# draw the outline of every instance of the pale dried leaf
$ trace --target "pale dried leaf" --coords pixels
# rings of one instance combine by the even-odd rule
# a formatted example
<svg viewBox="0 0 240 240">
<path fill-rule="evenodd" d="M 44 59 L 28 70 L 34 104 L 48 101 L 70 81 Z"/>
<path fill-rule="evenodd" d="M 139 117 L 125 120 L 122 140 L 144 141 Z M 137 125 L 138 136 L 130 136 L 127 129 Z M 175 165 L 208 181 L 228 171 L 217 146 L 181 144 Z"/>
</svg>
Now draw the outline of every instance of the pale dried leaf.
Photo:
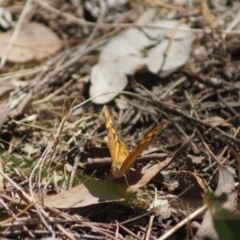
<svg viewBox="0 0 240 240">
<path fill-rule="evenodd" d="M 64 208 L 68 209 L 69 208 L 74 208 L 83 207 L 95 204 L 105 203 L 106 202 L 123 201 L 126 196 L 125 191 L 125 187 L 115 182 L 108 180 L 95 180 L 91 179 L 84 183 L 69 190 L 63 192 L 56 195 L 50 196 L 46 196 L 44 200 L 44 204 L 49 207 Z"/>
<path fill-rule="evenodd" d="M 211 117 L 204 119 L 204 122 L 209 123 L 212 127 L 221 126 L 228 127 L 232 127 L 232 124 L 231 124 L 227 122 L 222 118 L 218 116 L 213 116 L 215 117 Z"/>
<path fill-rule="evenodd" d="M 34 146 L 32 144 L 26 143 L 22 149 L 21 150 L 28 154 L 28 155 L 33 154 L 38 152 L 40 150 L 38 148 L 34 148 Z"/>
<path fill-rule="evenodd" d="M 153 201 L 153 202 L 150 206 L 149 210 L 153 209 L 156 208 L 154 209 L 159 209 L 160 215 L 162 220 L 163 219 L 168 219 L 171 215 L 171 209 L 169 203 L 167 199 L 158 198 Z"/>
<path fill-rule="evenodd" d="M 24 23 L 10 51 L 7 56 L 7 60 L 16 63 L 22 63 L 31 61 L 36 60 L 40 60 L 50 56 L 58 52 L 62 48 L 63 44 L 56 34 L 50 29 L 44 25 L 36 22 L 32 22 L 28 23 Z M 4 55 L 7 46 L 13 33 L 13 30 L 8 30 L 10 31 L 0 33 L 0 56 Z"/>
<path fill-rule="evenodd" d="M 146 68 L 152 73 L 156 74 L 160 71 L 160 76 L 166 76 L 185 64 L 189 57 L 191 48 L 191 44 L 194 38 L 193 34 L 189 31 L 183 31 L 177 30 L 174 36 L 172 34 L 173 29 L 177 28 L 178 21 L 162 21 L 151 22 L 149 25 L 157 28 L 143 28 L 139 29 L 135 28 L 127 29 L 112 38 L 102 50 L 98 64 L 92 68 L 90 94 L 91 97 L 98 96 L 102 94 L 108 94 L 103 96 L 94 98 L 92 101 L 98 104 L 103 104 L 110 101 L 121 91 L 125 88 L 128 82 L 127 81 L 126 74 L 132 75 L 138 70 Z M 169 46 L 171 37 L 174 37 L 167 55 L 165 55 L 165 52 Z M 190 29 L 186 24 L 182 24 L 180 27 L 186 29 Z M 106 93 L 116 92 L 111 94 Z"/>
<path fill-rule="evenodd" d="M 201 164 L 202 162 L 206 157 L 204 156 L 193 156 L 195 155 L 188 154 L 187 156 L 191 159 L 192 163 L 197 164 Z"/>
</svg>

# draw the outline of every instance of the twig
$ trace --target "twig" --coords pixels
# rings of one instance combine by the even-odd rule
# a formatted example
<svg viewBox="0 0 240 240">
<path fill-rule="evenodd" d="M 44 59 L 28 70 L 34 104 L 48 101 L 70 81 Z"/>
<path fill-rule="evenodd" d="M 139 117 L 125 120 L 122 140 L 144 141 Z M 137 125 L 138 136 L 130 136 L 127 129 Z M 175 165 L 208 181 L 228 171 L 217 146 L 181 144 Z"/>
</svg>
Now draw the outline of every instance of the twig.
<svg viewBox="0 0 240 240">
<path fill-rule="evenodd" d="M 42 103 L 47 102 L 49 101 L 60 93 L 65 89 L 69 87 L 74 81 L 74 79 L 69 80 L 71 81 L 66 82 L 63 86 L 59 88 L 54 92 L 49 94 L 49 95 L 42 99 L 34 101 L 33 103 L 32 101 L 32 105 L 38 105 Z"/>
<path fill-rule="evenodd" d="M 168 238 L 179 229 L 189 222 L 189 221 L 193 219 L 201 213 L 205 211 L 207 209 L 207 205 L 203 205 L 203 206 L 191 214 L 183 220 L 176 225 L 171 229 L 164 234 L 159 238 L 156 240 L 164 240 Z"/>
<path fill-rule="evenodd" d="M 67 61 L 60 67 L 47 74 L 38 85 L 37 84 L 34 90 L 33 89 L 33 94 L 38 92 L 40 88 L 40 86 L 42 86 L 47 83 L 49 84 L 49 81 L 53 82 L 56 81 L 55 75 L 63 71 L 79 60 L 82 56 L 89 53 L 107 42 L 107 39 L 105 39 L 95 44 L 91 45 L 85 49 L 82 49 L 82 51 L 78 52 L 77 53 L 73 58 L 68 61 Z"/>
<path fill-rule="evenodd" d="M 121 224 L 119 224 L 120 229 L 121 228 L 128 233 L 134 237 L 134 239 L 142 240 L 141 239 L 140 237 L 139 237 L 131 231 L 125 227 Z M 118 237 L 117 239 L 119 239 Z"/>
<path fill-rule="evenodd" d="M 28 205 L 22 210 L 16 214 L 14 214 L 14 216 L 0 222 L 0 226 L 2 226 L 9 222 L 12 222 L 18 217 L 25 213 L 26 213 L 27 210 L 31 208 L 34 204 L 35 203 L 31 203 Z"/>
<path fill-rule="evenodd" d="M 0 169 L 0 174 L 12 185 L 18 190 L 19 190 L 26 200 L 30 203 L 34 202 L 33 201 L 33 197 L 32 199 L 29 195 L 27 195 L 23 189 L 16 183 L 7 175 L 1 170 Z"/>
<path fill-rule="evenodd" d="M 74 160 L 74 164 L 72 169 L 69 182 L 68 189 L 71 189 L 73 184 L 74 178 L 78 165 L 80 161 L 80 157 L 81 156 L 77 155 Z"/>
<path fill-rule="evenodd" d="M 76 23 L 82 26 L 94 26 L 97 24 L 95 23 L 89 22 L 84 19 L 81 19 L 76 17 L 72 15 L 61 11 L 53 7 L 52 7 L 43 1 L 39 0 L 34 0 L 34 2 L 40 6 L 48 11 L 59 15 L 60 16 L 62 16 L 66 18 L 66 19 Z"/>
<path fill-rule="evenodd" d="M 87 163 L 85 165 L 86 168 L 95 168 L 101 166 L 106 166 L 111 164 L 111 157 L 106 157 L 102 158 L 88 158 Z M 167 154 L 149 154 L 144 156 L 138 157 L 136 161 L 138 162 L 153 161 L 161 159 L 167 156 Z"/>
<path fill-rule="evenodd" d="M 145 0 L 145 4 L 146 3 L 153 6 L 157 6 L 163 8 L 167 8 L 165 9 L 180 11 L 180 12 L 188 10 L 186 8 L 175 6 L 158 0 Z"/>
<path fill-rule="evenodd" d="M 154 217 L 153 213 L 150 217 L 147 231 L 145 238 L 145 240 L 149 240 L 150 239 L 151 229 L 152 231 L 152 226 L 154 218 Z"/>
<path fill-rule="evenodd" d="M 60 224 L 56 224 L 56 226 L 59 230 L 60 231 L 64 234 L 65 234 L 68 239 L 72 240 L 76 240 L 76 239 L 73 234 L 72 234 L 68 231 L 63 228 Z"/>
</svg>

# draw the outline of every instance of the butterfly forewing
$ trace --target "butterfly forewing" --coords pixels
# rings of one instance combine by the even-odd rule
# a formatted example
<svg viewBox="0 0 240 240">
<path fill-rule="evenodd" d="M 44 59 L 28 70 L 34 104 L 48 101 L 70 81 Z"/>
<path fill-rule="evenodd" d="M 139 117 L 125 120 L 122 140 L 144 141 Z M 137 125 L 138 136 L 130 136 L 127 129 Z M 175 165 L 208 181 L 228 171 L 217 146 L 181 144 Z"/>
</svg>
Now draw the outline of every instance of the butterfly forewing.
<svg viewBox="0 0 240 240">
<path fill-rule="evenodd" d="M 144 138 L 130 153 L 126 158 L 122 165 L 120 169 L 115 175 L 116 177 L 120 177 L 130 170 L 130 169 L 136 160 L 139 155 L 148 147 L 159 133 L 160 133 L 164 126 L 166 122 L 167 121 L 162 121 L 161 123 L 154 128 L 151 132 L 147 134 Z"/>
<path fill-rule="evenodd" d="M 120 169 L 122 164 L 128 156 L 129 152 L 125 144 L 121 138 L 118 134 L 115 128 L 112 120 L 109 113 L 108 109 L 105 107 L 104 111 L 106 128 L 108 137 L 108 142 L 112 160 L 112 169 L 114 169 L 113 174 L 115 176 L 114 172 L 119 170 Z"/>
</svg>

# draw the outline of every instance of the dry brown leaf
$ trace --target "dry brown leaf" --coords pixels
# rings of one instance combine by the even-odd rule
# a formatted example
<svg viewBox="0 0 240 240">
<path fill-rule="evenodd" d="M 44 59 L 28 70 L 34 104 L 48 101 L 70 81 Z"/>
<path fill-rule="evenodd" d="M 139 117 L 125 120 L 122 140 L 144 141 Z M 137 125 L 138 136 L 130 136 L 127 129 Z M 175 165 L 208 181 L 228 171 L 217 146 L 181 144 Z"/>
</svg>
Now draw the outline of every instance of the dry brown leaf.
<svg viewBox="0 0 240 240">
<path fill-rule="evenodd" d="M 48 207 L 64 208 L 68 209 L 69 208 L 74 208 L 83 207 L 95 204 L 105 203 L 106 202 L 123 201 L 126 197 L 124 185 L 121 185 L 116 182 L 108 180 L 98 180 L 90 179 L 84 183 L 71 189 L 56 195 L 51 196 L 47 196 L 44 200 L 44 205 Z"/>
<path fill-rule="evenodd" d="M 205 124 L 206 123 L 209 123 L 212 127 L 221 126 L 227 127 L 231 127 L 232 125 L 222 118 L 218 116 L 213 116 L 215 117 L 211 117 L 204 119 Z"/>
<path fill-rule="evenodd" d="M 191 141 L 191 138 L 189 138 L 174 154 L 174 156 L 170 159 L 164 161 L 164 162 L 154 165 L 151 167 L 145 170 L 140 170 L 133 172 L 131 172 L 129 183 L 130 186 L 128 187 L 127 192 L 133 192 L 137 190 L 141 187 L 146 185 L 157 173 L 161 171 L 165 168 L 171 163 L 180 157 L 180 155 L 186 151 Z"/>
<path fill-rule="evenodd" d="M 221 165 L 219 167 L 219 178 L 217 188 L 215 192 L 215 196 L 219 196 L 224 193 L 227 194 L 227 200 L 223 205 L 222 207 L 232 212 L 236 210 L 237 204 L 237 197 L 234 186 L 235 182 L 231 173 L 225 166 Z M 201 225 L 196 234 L 194 238 L 194 240 L 201 240 L 208 236 L 211 240 L 218 240 L 220 239 L 214 227 L 214 225 L 212 217 L 211 210 L 207 210 Z"/>
<path fill-rule="evenodd" d="M 128 192 L 134 192 L 138 190 L 139 188 L 144 186 L 159 172 L 169 165 L 172 160 L 173 159 L 168 159 L 161 163 L 153 165 L 153 166 L 149 168 L 144 170 L 140 169 L 134 172 L 130 172 L 128 178 L 129 187 L 125 190 Z"/>
<path fill-rule="evenodd" d="M 9 53 L 8 52 L 7 60 L 16 63 L 22 63 L 31 61 L 36 60 L 38 61 L 56 53 L 62 48 L 63 44 L 56 34 L 50 29 L 44 25 L 36 22 L 32 22 L 28 23 L 24 23 L 22 27 Z M 0 56 L 2 57 L 5 52 L 7 46 L 13 33 L 13 30 L 8 30 L 10 31 L 0 33 Z"/>
<path fill-rule="evenodd" d="M 128 195 L 128 192 L 132 192 L 137 190 L 141 187 L 145 185 L 160 171 L 170 163 L 172 159 L 170 159 L 158 164 L 157 164 L 143 171 L 140 169 L 134 172 L 130 172 L 127 176 L 127 184 L 125 177 L 115 179 L 101 180 L 89 180 L 85 183 L 66 191 L 56 195 L 52 196 L 47 196 L 44 200 L 44 204 L 49 207 L 64 208 L 72 208 L 83 207 L 87 206 L 106 202 L 121 201 L 125 200 Z"/>
</svg>

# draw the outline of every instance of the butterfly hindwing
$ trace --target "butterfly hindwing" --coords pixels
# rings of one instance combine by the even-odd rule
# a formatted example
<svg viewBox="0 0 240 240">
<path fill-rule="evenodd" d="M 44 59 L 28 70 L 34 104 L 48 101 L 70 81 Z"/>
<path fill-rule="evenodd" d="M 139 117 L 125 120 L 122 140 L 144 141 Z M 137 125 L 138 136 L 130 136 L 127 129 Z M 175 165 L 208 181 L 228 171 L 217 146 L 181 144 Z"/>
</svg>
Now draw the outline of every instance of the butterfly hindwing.
<svg viewBox="0 0 240 240">
<path fill-rule="evenodd" d="M 130 154 L 125 144 L 121 138 L 118 134 L 115 128 L 109 112 L 107 108 L 105 106 L 104 113 L 106 122 L 106 126 L 108 138 L 109 147 L 111 155 L 112 161 L 112 166 L 111 171 L 114 177 L 121 177 L 127 172 L 128 172 L 136 160 L 139 155 L 150 145 L 155 138 L 161 131 L 165 125 L 165 121 L 162 122 L 154 128 L 151 132 L 147 134 L 144 138 L 133 150 Z"/>
<path fill-rule="evenodd" d="M 166 122 L 167 121 L 163 121 L 158 125 L 149 133 L 145 136 L 143 140 L 141 140 L 139 144 L 132 150 L 123 163 L 118 173 L 119 177 L 123 175 L 128 171 L 129 171 L 132 166 L 136 160 L 138 156 L 140 156 L 143 151 L 152 143 L 155 138 L 162 130 Z"/>
</svg>

